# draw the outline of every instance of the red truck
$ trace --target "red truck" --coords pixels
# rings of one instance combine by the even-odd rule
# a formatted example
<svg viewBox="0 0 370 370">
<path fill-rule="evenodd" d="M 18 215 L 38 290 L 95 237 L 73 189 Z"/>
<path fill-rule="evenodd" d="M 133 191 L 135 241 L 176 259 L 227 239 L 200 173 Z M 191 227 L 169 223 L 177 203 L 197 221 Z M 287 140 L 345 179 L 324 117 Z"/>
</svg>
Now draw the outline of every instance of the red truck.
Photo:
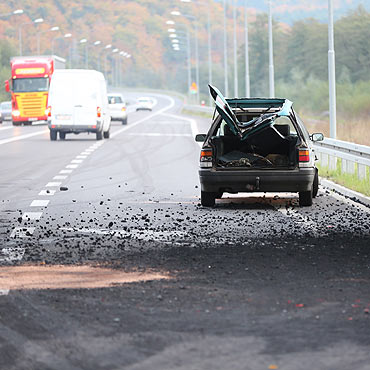
<svg viewBox="0 0 370 370">
<path fill-rule="evenodd" d="M 54 56 L 36 56 L 14 57 L 10 60 L 11 68 L 11 79 L 5 82 L 5 91 L 11 92 L 12 108 L 12 117 L 13 125 L 30 124 L 34 122 L 47 122 L 47 116 L 45 112 L 47 107 L 48 93 L 51 78 L 55 69 L 65 68 L 65 59 L 52 55 Z"/>
</svg>

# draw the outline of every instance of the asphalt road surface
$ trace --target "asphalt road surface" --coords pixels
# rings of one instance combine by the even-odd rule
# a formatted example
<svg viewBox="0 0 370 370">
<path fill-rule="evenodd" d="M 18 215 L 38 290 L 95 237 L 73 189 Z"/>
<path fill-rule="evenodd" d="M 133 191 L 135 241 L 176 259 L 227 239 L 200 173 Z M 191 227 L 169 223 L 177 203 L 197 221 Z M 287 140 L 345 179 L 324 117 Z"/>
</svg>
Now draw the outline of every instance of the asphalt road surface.
<svg viewBox="0 0 370 370">
<path fill-rule="evenodd" d="M 199 145 L 192 140 L 195 133 L 207 131 L 209 123 L 206 119 L 181 115 L 181 101 L 170 97 L 152 94 L 157 102 L 152 112 L 136 112 L 134 101 L 140 94 L 130 93 L 128 126 L 113 121 L 110 139 L 97 142 L 93 134 L 68 135 L 65 141 L 50 142 L 46 126 L 12 127 L 8 122 L 0 125 L 0 368 L 11 370 L 122 369 L 213 369 L 351 369 L 361 370 L 370 369 L 370 208 L 322 188 L 312 207 L 299 208 L 296 194 L 225 195 L 212 210 L 200 207 L 198 173 Z"/>
</svg>

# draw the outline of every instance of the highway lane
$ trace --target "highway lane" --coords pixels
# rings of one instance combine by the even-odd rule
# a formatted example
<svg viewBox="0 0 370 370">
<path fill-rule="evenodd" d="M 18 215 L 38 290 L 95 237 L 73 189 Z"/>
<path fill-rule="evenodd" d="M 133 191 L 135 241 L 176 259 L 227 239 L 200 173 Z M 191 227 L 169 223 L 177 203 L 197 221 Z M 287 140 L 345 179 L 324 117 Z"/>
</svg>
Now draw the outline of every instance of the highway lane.
<svg viewBox="0 0 370 370">
<path fill-rule="evenodd" d="M 213 210 L 199 207 L 199 184 L 197 172 L 200 146 L 192 140 L 196 131 L 206 132 L 208 120 L 181 115 L 181 101 L 156 94 L 157 104 L 153 112 L 136 112 L 131 105 L 128 126 L 113 121 L 111 139 L 99 142 L 91 135 L 68 136 L 66 141 L 49 142 L 47 131 L 36 136 L 23 137 L 46 129 L 41 126 L 0 130 L 0 141 L 24 136 L 19 140 L 0 144 L 1 191 L 0 218 L 1 259 L 4 266 L 20 265 L 49 266 L 57 264 L 72 265 L 110 266 L 121 271 L 157 271 L 170 278 L 161 282 L 143 283 L 106 289 L 49 291 L 39 282 L 36 290 L 16 290 L 8 292 L 7 285 L 0 286 L 5 295 L 0 297 L 0 332 L 8 333 L 8 346 L 18 355 L 7 357 L 9 368 L 22 368 L 25 358 L 33 358 L 33 367 L 41 364 L 51 368 L 125 368 L 129 366 L 151 369 L 175 368 L 176 355 L 188 362 L 193 356 L 191 346 L 199 347 L 195 357 L 202 363 L 202 354 L 211 353 L 201 368 L 217 367 L 211 358 L 219 359 L 222 368 L 227 368 L 229 357 L 211 352 L 227 341 L 236 345 L 228 350 L 243 368 L 243 349 L 250 342 L 249 358 L 260 358 L 254 369 L 267 368 L 267 361 L 279 361 L 272 353 L 278 354 L 282 365 L 293 360 L 292 347 L 305 362 L 315 355 L 330 360 L 330 346 L 344 343 L 344 335 L 337 340 L 333 336 L 338 323 L 349 343 L 336 368 L 345 368 L 349 350 L 363 354 L 363 345 L 369 345 L 364 310 L 370 302 L 367 291 L 369 286 L 368 257 L 370 214 L 368 208 L 322 189 L 312 208 L 298 208 L 296 194 L 224 196 Z M 64 351 L 71 347 L 69 338 L 76 335 L 75 350 L 62 361 Z M 279 333 L 285 338 L 279 346 L 267 346 Z M 318 332 L 322 351 L 318 354 L 314 344 Z M 123 344 L 127 351 L 114 346 L 110 338 Z M 51 278 L 49 288 L 63 287 Z M 317 329 L 317 320 L 327 330 L 326 334 Z M 92 351 L 85 346 L 96 336 Z M 44 355 L 37 360 L 32 353 L 37 350 Z M 33 317 L 26 326 L 24 317 L 29 315 Z M 348 327 L 349 318 L 355 318 L 352 326 Z M 127 94 L 133 100 L 140 94 Z M 32 339 L 37 332 L 40 339 Z M 259 353 L 265 347 L 266 355 Z M 323 324 L 320 317 L 328 319 Z"/>
</svg>

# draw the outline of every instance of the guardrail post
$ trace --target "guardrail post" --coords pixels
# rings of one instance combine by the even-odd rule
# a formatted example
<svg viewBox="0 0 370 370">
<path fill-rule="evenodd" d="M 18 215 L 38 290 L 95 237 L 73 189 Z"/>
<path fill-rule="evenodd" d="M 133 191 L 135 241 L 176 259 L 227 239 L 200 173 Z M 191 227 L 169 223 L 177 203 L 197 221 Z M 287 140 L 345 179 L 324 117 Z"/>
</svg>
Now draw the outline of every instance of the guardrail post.
<svg viewBox="0 0 370 370">
<path fill-rule="evenodd" d="M 343 159 L 341 159 L 341 172 L 343 173 L 347 173 L 347 160 Z"/>
<path fill-rule="evenodd" d="M 367 169 L 365 165 L 358 164 L 357 166 L 358 178 L 361 179 L 366 179 L 367 171 L 366 171 Z"/>
<path fill-rule="evenodd" d="M 328 167 L 329 158 L 328 154 L 324 153 L 322 153 L 321 156 L 321 165 L 324 167 Z"/>
<path fill-rule="evenodd" d="M 329 170 L 335 171 L 337 168 L 337 157 L 333 156 L 329 156 Z"/>
<path fill-rule="evenodd" d="M 346 161 L 347 163 L 346 169 L 346 173 L 353 174 L 355 173 L 355 162 L 350 161 Z"/>
</svg>

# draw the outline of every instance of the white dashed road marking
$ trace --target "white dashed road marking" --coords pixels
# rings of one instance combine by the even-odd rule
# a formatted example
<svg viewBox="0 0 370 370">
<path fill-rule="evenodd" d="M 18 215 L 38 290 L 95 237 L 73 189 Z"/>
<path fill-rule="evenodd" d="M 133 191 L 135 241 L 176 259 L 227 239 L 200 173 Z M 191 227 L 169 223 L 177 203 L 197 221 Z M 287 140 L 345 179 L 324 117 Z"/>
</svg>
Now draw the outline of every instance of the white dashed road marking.
<svg viewBox="0 0 370 370">
<path fill-rule="evenodd" d="M 68 176 L 62 175 L 56 175 L 58 176 L 54 176 L 53 179 L 54 180 L 63 180 L 67 179 Z"/>
<path fill-rule="evenodd" d="M 69 174 L 73 172 L 73 170 L 62 170 L 58 173 L 63 174 Z"/>
<path fill-rule="evenodd" d="M 20 227 L 16 227 L 12 232 L 10 236 L 12 238 L 27 238 L 33 235 L 34 231 L 35 231 L 35 227 L 23 227 L 25 228 Z M 2 252 L 5 253 L 4 250 L 7 248 L 3 248 Z"/>
<path fill-rule="evenodd" d="M 70 169 L 74 169 L 78 168 L 78 165 L 76 164 L 69 164 L 71 165 L 67 165 L 66 168 Z"/>
<path fill-rule="evenodd" d="M 50 182 L 45 185 L 47 187 L 57 187 L 61 185 L 63 183 L 59 182 Z"/>
<path fill-rule="evenodd" d="M 39 220 L 41 217 L 43 213 L 41 212 L 25 212 L 22 216 L 22 220 L 28 221 L 29 220 Z"/>
<path fill-rule="evenodd" d="M 50 200 L 33 200 L 30 205 L 30 207 L 45 207 L 49 204 Z"/>
</svg>

